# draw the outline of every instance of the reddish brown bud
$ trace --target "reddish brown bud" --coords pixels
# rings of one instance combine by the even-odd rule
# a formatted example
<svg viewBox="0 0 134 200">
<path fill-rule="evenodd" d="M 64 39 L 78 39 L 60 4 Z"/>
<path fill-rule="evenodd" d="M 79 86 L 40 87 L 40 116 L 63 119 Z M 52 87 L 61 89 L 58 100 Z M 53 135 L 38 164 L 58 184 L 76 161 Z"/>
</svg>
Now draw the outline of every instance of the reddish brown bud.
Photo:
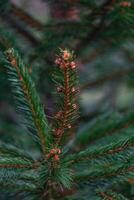
<svg viewBox="0 0 134 200">
<path fill-rule="evenodd" d="M 72 87 L 71 91 L 74 93 L 76 91 L 75 87 Z"/>
<path fill-rule="evenodd" d="M 67 126 L 68 129 L 71 129 L 71 125 L 69 123 Z"/>
<path fill-rule="evenodd" d="M 63 53 L 63 58 L 64 60 L 68 60 L 70 58 L 71 54 L 66 50 L 64 50 Z"/>
<path fill-rule="evenodd" d="M 56 58 L 55 63 L 56 65 L 60 65 L 61 61 L 61 59 L 60 58 Z"/>
<path fill-rule="evenodd" d="M 59 161 L 59 157 L 56 153 L 56 155 L 53 156 L 55 157 L 53 157 L 55 161 Z"/>
<path fill-rule="evenodd" d="M 50 150 L 50 153 L 51 155 L 56 153 L 56 148 L 55 150 L 54 148 Z"/>
<path fill-rule="evenodd" d="M 58 130 L 55 130 L 54 134 L 56 137 L 60 137 L 62 135 L 63 131 L 60 129 L 56 129 Z"/>
<path fill-rule="evenodd" d="M 55 118 L 60 118 L 62 115 L 62 111 L 59 111 L 55 116 Z"/>
<path fill-rule="evenodd" d="M 61 149 L 57 149 L 57 153 L 60 154 L 61 154 Z"/>
<path fill-rule="evenodd" d="M 72 107 L 75 109 L 77 109 L 78 105 L 77 107 L 77 104 L 72 104 Z"/>
<path fill-rule="evenodd" d="M 21 75 L 19 79 L 21 82 L 23 79 Z"/>
<path fill-rule="evenodd" d="M 68 63 L 65 63 L 64 61 L 60 63 L 60 67 L 63 69 L 67 67 L 68 65 Z"/>
<path fill-rule="evenodd" d="M 57 92 L 63 92 L 63 88 L 59 86 L 59 87 L 56 88 Z"/>
<path fill-rule="evenodd" d="M 31 66 L 28 70 L 29 74 L 33 73 L 32 72 L 32 70 Z"/>
<path fill-rule="evenodd" d="M 12 65 L 15 65 L 16 64 L 16 60 L 14 59 L 12 59 L 11 62 Z"/>
<path fill-rule="evenodd" d="M 73 60 L 70 64 L 71 68 L 74 69 L 76 68 L 76 64 Z"/>
</svg>

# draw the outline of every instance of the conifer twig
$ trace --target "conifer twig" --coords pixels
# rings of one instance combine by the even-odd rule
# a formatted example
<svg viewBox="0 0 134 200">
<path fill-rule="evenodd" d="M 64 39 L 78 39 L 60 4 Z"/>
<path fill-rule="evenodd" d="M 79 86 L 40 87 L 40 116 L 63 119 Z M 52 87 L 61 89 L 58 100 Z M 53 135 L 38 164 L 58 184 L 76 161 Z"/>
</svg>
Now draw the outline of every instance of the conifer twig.
<svg viewBox="0 0 134 200">
<path fill-rule="evenodd" d="M 15 72 L 17 75 L 19 83 L 20 84 L 16 86 L 19 87 L 20 87 L 22 91 L 22 97 L 24 93 L 24 97 L 28 106 L 29 112 L 29 113 L 32 117 L 34 124 L 37 130 L 37 133 L 39 136 L 43 153 L 45 154 L 47 142 L 45 138 L 46 135 L 47 137 L 48 131 L 48 126 L 46 118 L 44 114 L 42 106 L 40 102 L 39 98 L 36 93 L 35 86 L 34 86 L 26 68 L 25 68 L 21 62 L 21 59 L 16 52 L 11 49 L 10 48 L 7 52 L 9 62 L 11 66 L 7 69 Z"/>
<path fill-rule="evenodd" d="M 57 139 L 58 144 L 62 138 L 63 134 L 65 138 L 66 130 L 71 129 L 71 125 L 76 118 L 77 116 L 78 105 L 76 103 L 78 90 L 77 81 L 76 68 L 76 64 L 73 60 L 73 54 L 67 50 L 61 50 L 60 56 L 56 58 L 55 64 L 56 63 L 57 64 L 59 68 L 55 70 L 55 74 L 54 76 L 56 80 L 57 78 L 56 83 L 58 84 L 57 88 L 57 92 L 60 94 L 61 92 L 60 105 L 62 101 L 61 110 L 56 114 L 55 119 L 56 123 L 54 124 L 58 127 L 55 127 L 54 131 L 54 135 L 58 138 Z M 58 73 L 60 73 L 61 74 L 59 78 Z M 63 76 L 62 79 L 61 81 L 61 76 Z M 59 84 L 58 81 L 58 77 L 59 79 Z"/>
</svg>

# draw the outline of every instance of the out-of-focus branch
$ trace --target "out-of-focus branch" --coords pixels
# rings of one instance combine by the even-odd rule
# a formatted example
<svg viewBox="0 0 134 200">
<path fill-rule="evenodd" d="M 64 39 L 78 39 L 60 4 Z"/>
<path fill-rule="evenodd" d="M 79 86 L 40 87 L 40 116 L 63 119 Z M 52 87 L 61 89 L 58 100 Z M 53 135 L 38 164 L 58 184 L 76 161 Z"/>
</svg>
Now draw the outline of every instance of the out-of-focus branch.
<svg viewBox="0 0 134 200">
<path fill-rule="evenodd" d="M 106 82 L 107 81 L 111 81 L 119 79 L 127 75 L 132 72 L 134 73 L 134 69 L 132 66 L 131 68 L 123 69 L 112 73 L 100 78 L 101 79 L 97 79 L 87 83 L 83 84 L 81 87 L 82 90 L 93 87 L 98 86 Z"/>
<path fill-rule="evenodd" d="M 17 6 L 15 4 L 11 3 L 11 12 L 21 20 L 23 21 L 31 27 L 36 29 L 38 30 L 42 30 L 43 28 L 43 24 L 39 22 L 39 21 L 35 19 L 30 15 L 23 10 Z"/>
<path fill-rule="evenodd" d="M 98 16 L 99 14 L 101 19 L 99 24 L 97 25 L 99 26 L 94 27 L 90 34 L 88 35 L 80 41 L 76 48 L 78 51 L 79 52 L 88 45 L 89 45 L 89 43 L 93 41 L 99 36 L 101 32 L 103 32 L 106 27 L 105 26 L 105 17 L 109 11 L 110 10 L 110 6 L 113 4 L 113 0 L 108 0 L 101 6 L 100 11 L 98 14 Z"/>
<path fill-rule="evenodd" d="M 18 22 L 13 18 L 11 14 L 4 14 L 6 13 L 0 15 L 0 17 L 1 19 L 13 28 L 20 34 L 29 41 L 30 41 L 30 43 L 34 46 L 38 46 L 40 43 L 28 30 L 24 29 L 24 27 Z"/>
</svg>

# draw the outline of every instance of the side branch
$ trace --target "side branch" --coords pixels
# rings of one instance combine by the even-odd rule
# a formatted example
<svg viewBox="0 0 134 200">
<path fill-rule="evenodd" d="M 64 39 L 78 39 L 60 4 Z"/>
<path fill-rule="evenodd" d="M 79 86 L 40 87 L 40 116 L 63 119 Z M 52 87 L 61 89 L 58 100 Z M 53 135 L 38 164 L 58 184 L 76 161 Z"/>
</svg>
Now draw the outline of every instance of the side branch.
<svg viewBox="0 0 134 200">
<path fill-rule="evenodd" d="M 31 165 L 29 164 L 0 164 L 0 168 L 4 168 L 13 169 L 36 169 L 40 166 L 38 165 L 40 164 L 36 163 Z"/>
<path fill-rule="evenodd" d="M 26 68 L 24 68 L 24 67 L 19 56 L 12 50 L 12 49 L 7 52 L 8 56 L 8 60 L 9 60 L 11 67 L 8 68 L 11 70 L 15 70 L 15 72 L 17 75 L 19 80 L 18 79 L 15 83 L 18 81 L 19 81 L 17 87 L 21 94 L 21 90 L 22 92 L 22 96 L 24 96 L 24 104 L 26 100 L 26 103 L 28 107 L 24 109 L 23 110 L 24 114 L 29 113 L 29 118 L 27 115 L 28 121 L 29 119 L 31 124 L 32 123 L 34 123 L 35 128 L 40 139 L 41 147 L 42 150 L 45 155 L 45 151 L 46 141 L 48 139 L 44 139 L 48 136 L 48 126 L 46 118 L 44 113 L 43 108 L 39 99 L 39 98 L 36 93 L 35 87 L 28 73 Z M 20 101 L 22 102 L 22 97 Z M 33 122 L 31 120 L 32 117 L 33 121 Z"/>
<path fill-rule="evenodd" d="M 134 138 L 132 137 L 127 140 L 126 139 L 115 143 L 110 145 L 107 145 L 103 147 L 97 149 L 93 149 L 93 150 L 90 148 L 86 149 L 86 150 L 81 152 L 77 154 L 75 154 L 67 158 L 65 161 L 70 162 L 73 164 L 73 163 L 77 163 L 83 161 L 99 158 L 104 157 L 110 155 L 114 155 L 114 154 L 122 152 L 126 150 L 127 149 L 132 148 L 130 147 L 134 146 Z"/>
</svg>

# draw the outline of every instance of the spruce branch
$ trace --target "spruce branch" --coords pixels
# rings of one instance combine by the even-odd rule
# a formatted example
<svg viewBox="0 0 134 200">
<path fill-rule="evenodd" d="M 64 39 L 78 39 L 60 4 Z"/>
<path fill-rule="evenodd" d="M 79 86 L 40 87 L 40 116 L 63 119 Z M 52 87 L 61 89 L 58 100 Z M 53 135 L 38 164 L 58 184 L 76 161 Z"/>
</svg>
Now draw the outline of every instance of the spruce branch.
<svg viewBox="0 0 134 200">
<path fill-rule="evenodd" d="M 8 187 L 8 190 L 12 192 L 15 191 L 20 192 L 24 192 L 29 191 L 27 192 L 31 191 L 29 192 L 37 190 L 36 185 L 34 184 L 23 182 L 19 182 L 21 183 L 16 184 L 18 183 L 15 184 L 15 183 L 10 184 L 12 183 L 0 183 L 0 187 L 3 188 L 5 188 L 7 190 Z"/>
<path fill-rule="evenodd" d="M 23 151 L 18 148 L 8 144 L 0 143 L 0 156 L 3 155 L 4 156 L 8 156 L 6 155 L 12 156 L 18 158 L 16 157 L 22 158 L 26 160 L 28 160 L 32 162 L 35 160 L 25 151 Z"/>
<path fill-rule="evenodd" d="M 100 165 L 98 169 L 95 169 L 95 166 L 92 168 L 88 170 L 84 170 L 83 172 L 76 172 L 74 175 L 74 179 L 79 182 L 80 181 L 84 181 L 88 180 L 93 181 L 99 180 L 101 181 L 106 180 L 110 182 L 111 180 L 111 184 L 119 181 L 120 183 L 120 179 L 118 178 L 123 178 L 124 180 L 123 179 L 124 183 L 126 178 L 126 181 L 128 181 L 128 179 L 127 174 L 129 177 L 129 173 L 134 173 L 134 167 L 132 162 L 127 162 L 129 163 L 125 163 L 110 165 L 112 164 L 107 163 L 103 165 Z M 129 159 L 132 159 L 132 155 L 131 158 Z M 125 175 L 125 179 L 124 178 Z"/>
<path fill-rule="evenodd" d="M 134 113 L 132 112 L 127 112 L 123 114 L 116 112 L 108 113 L 101 115 L 95 119 L 88 123 L 79 130 L 76 136 L 72 142 L 70 148 L 72 147 L 74 148 L 77 144 L 77 146 L 89 144 L 90 142 L 90 144 L 100 139 L 106 137 L 104 136 L 112 135 L 117 133 L 118 135 L 120 132 L 121 131 L 126 130 L 128 127 L 133 126 L 134 122 Z"/>
<path fill-rule="evenodd" d="M 24 65 L 20 57 L 17 52 L 10 48 L 7 52 L 8 63 L 7 61 L 6 65 L 9 76 L 10 81 L 13 86 L 14 91 L 15 94 L 19 104 L 18 108 L 22 114 L 23 113 L 25 115 L 27 122 L 26 121 L 28 129 L 29 129 L 33 135 L 33 131 L 36 132 L 36 133 L 40 140 L 41 145 L 41 149 L 44 154 L 48 145 L 49 140 L 48 129 L 48 125 L 46 117 L 43 110 L 43 106 L 42 106 L 39 98 L 36 92 L 35 86 L 30 77 L 28 71 Z M 16 87 L 16 92 L 15 89 Z"/>
<path fill-rule="evenodd" d="M 21 158 L 7 157 L 0 157 L 0 168 L 17 169 L 35 169 L 39 167 L 39 165 L 40 164 L 36 163 L 29 162 Z"/>
<path fill-rule="evenodd" d="M 96 150 L 96 147 L 92 148 L 90 147 L 83 151 L 80 151 L 80 152 L 70 156 L 67 156 L 69 157 L 65 159 L 65 162 L 68 162 L 75 163 L 87 160 L 91 160 L 92 159 L 104 157 L 109 155 L 113 155 L 124 151 L 127 149 L 132 148 L 130 147 L 134 146 L 134 137 L 131 137 L 127 139 L 126 138 L 116 142 L 100 147 L 99 146 Z"/>
<path fill-rule="evenodd" d="M 60 53 L 57 57 L 55 61 L 55 63 L 57 66 L 55 70 L 55 72 L 53 76 L 54 77 L 54 81 L 56 85 L 57 94 L 59 98 L 57 98 L 57 111 L 60 107 L 62 109 L 55 114 L 54 133 L 55 138 L 56 136 L 57 143 L 59 143 L 67 136 L 67 132 L 71 129 L 73 123 L 74 123 L 78 116 L 78 109 L 77 98 L 79 89 L 78 86 L 78 80 L 76 70 L 76 64 L 74 61 L 74 57 L 73 53 L 72 53 L 67 50 L 61 50 L 60 48 Z"/>
</svg>

